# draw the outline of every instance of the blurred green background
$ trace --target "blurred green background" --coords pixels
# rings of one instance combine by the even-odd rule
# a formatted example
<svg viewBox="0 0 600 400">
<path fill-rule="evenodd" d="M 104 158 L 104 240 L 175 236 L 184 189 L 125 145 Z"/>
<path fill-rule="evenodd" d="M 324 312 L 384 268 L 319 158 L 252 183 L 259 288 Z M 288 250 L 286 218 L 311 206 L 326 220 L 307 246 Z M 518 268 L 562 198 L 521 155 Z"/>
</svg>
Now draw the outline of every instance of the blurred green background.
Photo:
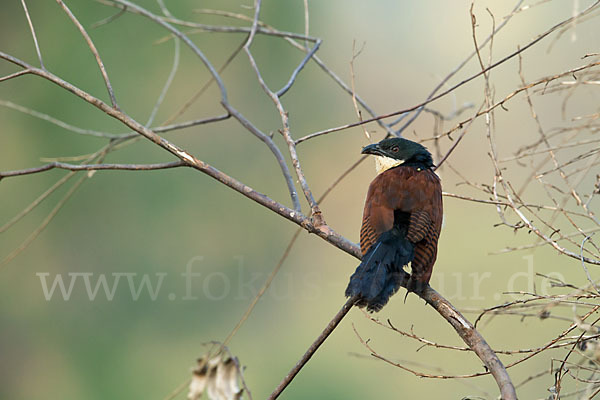
<svg viewBox="0 0 600 400">
<path fill-rule="evenodd" d="M 204 175 L 190 169 L 147 172 L 101 171 L 88 178 L 37 239 L 24 252 L 0 270 L 0 399 L 50 399 L 164 398 L 189 377 L 196 358 L 206 352 L 205 342 L 225 339 L 283 253 L 297 227 Z M 309 0 L 311 35 L 324 39 L 318 56 L 349 84 L 353 44 L 364 49 L 354 63 L 356 91 L 379 114 L 419 104 L 473 49 L 468 1 L 407 1 Z M 229 346 L 245 368 L 245 378 L 256 400 L 267 396 L 344 302 L 343 291 L 357 260 L 304 231 L 270 288 Z M 474 355 L 428 348 L 416 352 L 420 345 L 372 323 L 354 309 L 283 395 L 283 399 L 324 398 L 460 398 L 469 394 L 493 399 L 498 390 L 489 376 L 467 380 L 424 380 L 370 357 L 353 332 L 352 325 L 379 352 L 414 369 L 444 374 L 469 374 L 483 369 Z M 445 223 L 432 285 L 462 310 L 479 309 L 512 299 L 505 291 L 529 289 L 528 268 L 530 260 L 536 273 L 557 273 L 576 286 L 587 282 L 577 260 L 562 257 L 548 248 L 490 256 L 490 252 L 535 242 L 533 235 L 500 227 L 495 207 L 445 198 Z M 116 9 L 91 1 L 66 2 L 88 30 L 103 59 L 123 111 L 145 124 L 172 66 L 173 45 L 164 29 L 142 17 L 126 13 L 111 23 L 94 29 L 90 25 L 115 13 Z M 288 206 L 290 202 L 279 168 L 267 147 L 232 119 L 164 135 L 202 160 Z M 94 153 L 107 140 L 79 135 L 10 108 L 0 106 L 0 171 L 39 166 L 42 158 Z M 55 2 L 28 2 L 47 69 L 107 102 L 108 98 L 95 61 L 75 27 Z M 294 137 L 357 120 L 351 99 L 311 61 L 284 99 Z M 25 76 L 0 83 L 0 98 L 45 113 L 76 126 L 114 133 L 128 132 L 126 128 L 73 95 L 35 76 Z M 314 194 L 318 196 L 359 157 L 360 148 L 368 143 L 359 127 L 300 144 L 297 151 Z M 555 34 L 523 55 L 524 76 L 531 81 L 584 64 L 580 57 L 598 50 L 599 24 L 593 18 L 558 38 Z M 259 86 L 245 54 L 241 53 L 223 73 L 231 104 L 265 132 L 275 132 L 275 140 L 285 153 L 278 113 Z M 352 172 L 322 204 L 325 220 L 339 233 L 357 242 L 364 197 L 374 171 L 371 159 Z M 551 1 L 517 14 L 495 39 L 493 57 L 496 61 L 570 15 L 578 2 L 581 10 L 592 2 Z M 484 325 L 481 332 L 495 349 L 536 348 L 568 326 L 568 321 L 501 316 Z M 404 303 L 402 290 L 377 317 L 440 343 L 462 345 L 450 326 L 414 295 Z M 69 273 L 92 273 L 93 286 L 102 273 L 111 285 L 115 274 L 129 273 L 137 287 L 146 273 L 153 284 L 163 279 L 155 300 L 145 290 L 135 301 L 123 276 L 111 301 L 101 291 L 90 301 L 80 276 L 68 301 L 57 293 L 46 301 L 39 274 L 47 272 L 48 285 L 58 274 L 69 284 Z M 279 38 L 258 35 L 251 49 L 269 86 L 278 90 L 304 55 Z M 449 162 L 472 182 L 491 183 L 494 176 L 482 119 L 475 123 Z M 536 126 L 522 97 L 496 113 L 498 152 L 504 157 L 537 138 Z M 4 224 L 64 175 L 64 170 L 0 181 L 0 224 Z M 182 45 L 180 68 L 155 121 L 160 124 L 180 108 L 210 77 L 198 58 Z M 0 15 L 0 50 L 37 66 L 37 59 L 21 3 L 4 1 Z M 543 124 L 547 129 L 568 123 L 573 116 L 597 112 L 598 93 L 591 90 L 571 99 L 563 116 L 561 95 L 538 97 L 536 107 Z M 0 234 L 0 258 L 4 258 L 35 230 L 73 184 L 77 176 L 9 230 Z M 200 6 L 252 15 L 252 1 L 165 1 L 177 18 L 210 24 L 246 25 L 230 19 L 193 13 Z M 304 32 L 304 2 L 264 0 L 260 18 L 280 30 Z M 243 33 L 190 33 L 190 37 L 218 68 L 245 38 Z M 142 163 L 170 161 L 174 158 L 145 140 L 110 154 L 105 162 Z M 479 79 L 430 106 L 446 115 L 465 103 L 482 104 L 483 82 Z M 516 58 L 491 72 L 496 98 L 502 98 L 520 86 Z M 486 38 L 492 25 L 487 6 L 500 24 L 515 2 L 477 1 L 478 35 Z M 212 86 L 178 121 L 222 115 L 217 87 Z M 550 352 L 509 370 L 516 383 L 550 366 Z M 480 196 L 447 168 L 438 171 L 447 192 Z M 424 114 L 404 133 L 409 139 L 432 137 L 434 123 L 430 114 Z M 522 399 L 545 397 L 554 380 L 550 375 L 518 391 Z M 186 299 L 185 266 L 202 275 L 190 281 L 193 300 Z M 480 70 L 474 59 L 451 81 L 455 83 Z M 529 170 L 512 165 L 511 179 L 522 180 Z M 0 77 L 18 71 L 12 64 L 0 61 Z M 136 2 L 158 14 L 156 2 L 140 0 Z M 367 126 L 377 140 L 385 134 L 377 125 Z M 531 197 L 541 196 L 542 190 L 533 188 Z M 537 290 L 544 290 L 544 282 L 536 280 Z M 443 151 L 453 142 L 440 141 Z"/>
</svg>

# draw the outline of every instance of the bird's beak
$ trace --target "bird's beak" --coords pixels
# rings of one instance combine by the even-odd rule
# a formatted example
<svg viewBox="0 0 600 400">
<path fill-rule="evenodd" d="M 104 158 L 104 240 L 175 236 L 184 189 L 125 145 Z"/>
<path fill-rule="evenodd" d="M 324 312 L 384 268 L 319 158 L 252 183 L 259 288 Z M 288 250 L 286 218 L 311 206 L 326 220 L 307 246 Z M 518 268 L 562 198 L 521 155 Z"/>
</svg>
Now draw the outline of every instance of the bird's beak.
<svg viewBox="0 0 600 400">
<path fill-rule="evenodd" d="M 362 149 L 361 154 L 379 155 L 383 155 L 383 153 L 378 143 L 374 143 L 376 144 L 371 144 L 367 146 Z"/>
</svg>

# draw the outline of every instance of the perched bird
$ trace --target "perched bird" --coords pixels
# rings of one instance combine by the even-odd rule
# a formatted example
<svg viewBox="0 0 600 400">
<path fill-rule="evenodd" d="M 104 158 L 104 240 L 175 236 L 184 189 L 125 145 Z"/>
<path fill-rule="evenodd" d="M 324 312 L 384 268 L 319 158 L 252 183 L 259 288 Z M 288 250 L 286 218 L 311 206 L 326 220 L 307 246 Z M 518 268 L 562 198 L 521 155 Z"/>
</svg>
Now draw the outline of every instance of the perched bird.
<svg viewBox="0 0 600 400">
<path fill-rule="evenodd" d="M 399 288 L 406 275 L 403 267 L 411 263 L 411 275 L 407 286 L 407 290 L 418 292 L 429 282 L 437 254 L 437 246 L 443 218 L 442 193 L 440 180 L 433 170 L 434 165 L 431 155 L 425 147 L 407 139 L 393 137 L 364 147 L 360 153 L 374 155 L 376 159 L 377 176 L 370 184 L 365 204 L 360 235 L 360 244 L 363 257 L 362 261 L 351 278 L 345 293 L 347 297 L 357 297 L 357 307 L 366 307 L 370 311 L 379 311 Z"/>
</svg>

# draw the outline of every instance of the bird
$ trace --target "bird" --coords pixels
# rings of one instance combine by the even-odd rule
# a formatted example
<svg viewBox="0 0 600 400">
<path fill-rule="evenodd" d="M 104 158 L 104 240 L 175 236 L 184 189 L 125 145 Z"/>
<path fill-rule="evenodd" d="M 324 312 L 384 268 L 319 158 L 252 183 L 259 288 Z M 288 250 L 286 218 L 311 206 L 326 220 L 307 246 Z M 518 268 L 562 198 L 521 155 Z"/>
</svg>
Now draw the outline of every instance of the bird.
<svg viewBox="0 0 600 400">
<path fill-rule="evenodd" d="M 435 166 L 431 154 L 423 145 L 401 137 L 391 137 L 362 148 L 362 154 L 375 156 L 377 175 L 370 184 L 366 198 L 360 234 L 360 244 L 362 260 L 351 277 L 345 293 L 346 297 L 357 299 L 354 304 L 360 308 L 366 307 L 369 312 L 378 312 L 398 290 L 407 277 L 404 267 L 411 263 L 411 272 L 406 286 L 407 294 L 411 292 L 419 293 L 428 285 L 437 256 L 438 241 L 442 225 L 443 209 L 441 181 L 434 171 Z"/>
</svg>

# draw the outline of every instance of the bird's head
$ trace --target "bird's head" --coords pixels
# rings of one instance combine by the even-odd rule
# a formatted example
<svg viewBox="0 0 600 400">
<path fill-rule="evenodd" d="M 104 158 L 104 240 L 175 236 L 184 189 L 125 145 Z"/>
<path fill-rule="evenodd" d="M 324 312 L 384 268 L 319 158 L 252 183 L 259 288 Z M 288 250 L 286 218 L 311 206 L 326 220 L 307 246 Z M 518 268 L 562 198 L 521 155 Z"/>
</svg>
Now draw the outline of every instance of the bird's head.
<svg viewBox="0 0 600 400">
<path fill-rule="evenodd" d="M 390 168 L 400 165 L 413 166 L 423 169 L 430 168 L 434 166 L 432 158 L 428 150 L 420 144 L 403 138 L 395 137 L 382 140 L 379 143 L 371 144 L 363 148 L 361 152 L 363 154 L 376 155 L 376 166 L 378 174 Z"/>
</svg>

